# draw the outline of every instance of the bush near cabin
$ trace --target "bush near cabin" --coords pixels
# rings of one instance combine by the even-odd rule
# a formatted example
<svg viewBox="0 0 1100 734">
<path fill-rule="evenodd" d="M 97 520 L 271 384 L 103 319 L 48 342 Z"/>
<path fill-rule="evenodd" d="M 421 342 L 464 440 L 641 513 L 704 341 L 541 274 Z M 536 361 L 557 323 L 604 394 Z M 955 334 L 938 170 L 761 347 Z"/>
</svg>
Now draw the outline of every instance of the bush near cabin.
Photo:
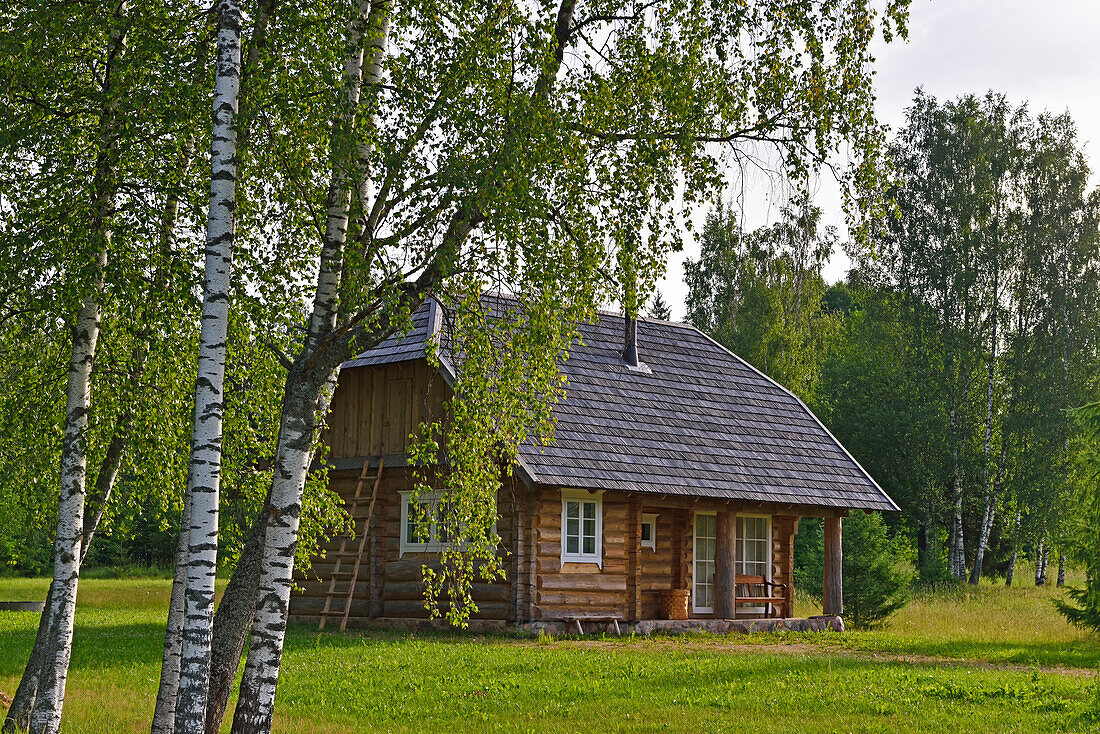
<svg viewBox="0 0 1100 734">
<path fill-rule="evenodd" d="M 911 587 L 915 577 L 912 551 L 902 538 L 891 536 L 879 513 L 866 514 L 858 511 L 843 521 L 844 620 L 854 628 L 871 628 L 879 625 L 908 602 Z M 795 538 L 795 579 L 798 586 L 818 598 L 822 595 L 824 546 L 822 520 L 815 518 L 805 518 L 800 522 L 799 531 Z"/>
</svg>

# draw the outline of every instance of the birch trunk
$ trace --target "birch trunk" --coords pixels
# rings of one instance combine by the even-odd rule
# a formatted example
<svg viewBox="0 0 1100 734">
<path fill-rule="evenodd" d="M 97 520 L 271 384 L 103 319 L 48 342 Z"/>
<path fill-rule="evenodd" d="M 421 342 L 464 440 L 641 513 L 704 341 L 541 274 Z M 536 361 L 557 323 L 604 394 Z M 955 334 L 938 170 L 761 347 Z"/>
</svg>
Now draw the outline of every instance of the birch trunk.
<svg viewBox="0 0 1100 734">
<path fill-rule="evenodd" d="M 257 603 L 232 731 L 237 732 L 271 732 L 275 695 L 283 647 L 301 508 L 301 495 L 310 462 L 319 421 L 316 417 L 327 412 L 328 392 L 325 385 L 305 381 L 287 385 L 272 490 L 272 511 L 267 522 Z"/>
<path fill-rule="evenodd" d="M 960 458 L 958 431 L 957 400 L 958 381 L 955 365 L 954 352 L 949 349 L 947 370 L 950 383 L 948 393 L 948 406 L 949 432 L 952 444 L 952 459 L 953 463 L 951 489 L 951 504 L 953 512 L 951 520 L 948 551 L 948 564 L 950 573 L 960 579 L 965 578 L 965 559 L 962 522 L 963 476 Z M 961 573 L 960 568 L 964 569 Z"/>
<path fill-rule="evenodd" d="M 178 689 L 183 610 L 183 594 L 186 581 L 188 541 L 189 537 L 186 530 L 190 513 L 190 497 L 185 491 L 178 537 L 172 591 L 170 600 L 162 658 L 162 670 L 151 728 L 152 734 L 171 734 L 174 728 L 175 702 Z M 193 161 L 195 150 L 193 139 L 184 142 L 175 184 L 167 196 L 161 235 L 162 264 L 168 264 L 174 251 L 182 187 Z"/>
<path fill-rule="evenodd" d="M 1013 548 L 1006 574 L 1005 583 L 1006 587 L 1011 587 L 1013 581 L 1015 566 L 1018 560 L 1019 542 L 1019 531 L 1022 517 L 1021 511 L 1017 511 L 1014 524 L 1013 539 Z"/>
<path fill-rule="evenodd" d="M 91 376 L 100 330 L 101 306 L 100 301 L 116 209 L 118 119 L 116 70 L 126 51 L 126 37 L 123 20 L 127 12 L 126 0 L 121 0 L 115 9 L 101 87 L 106 100 L 100 115 L 93 189 L 95 198 L 91 237 L 95 247 L 92 254 L 92 274 L 73 331 L 66 395 L 66 411 L 61 455 L 59 512 L 54 547 L 54 571 L 46 609 L 45 640 L 40 656 L 33 655 L 27 666 L 39 665 L 38 676 L 30 668 L 32 690 L 28 729 L 35 734 L 55 734 L 60 729 L 75 618 L 75 608 L 84 539 L 84 514 L 87 484 L 87 440 L 92 396 Z"/>
<path fill-rule="evenodd" d="M 254 618 L 261 572 L 265 533 L 270 509 L 270 497 L 257 518 L 230 580 L 224 592 L 213 622 L 210 686 L 205 725 L 206 734 L 216 734 L 220 730 L 248 634 Z"/>
<path fill-rule="evenodd" d="M 990 484 L 991 452 L 991 444 L 993 424 L 994 387 L 996 370 L 999 304 L 999 269 L 995 265 L 993 284 L 993 305 L 991 317 L 991 339 L 987 383 L 987 413 L 985 423 L 983 447 L 984 459 L 983 487 L 985 492 L 984 510 L 975 551 L 975 558 L 969 580 L 970 585 L 977 585 L 981 579 L 984 554 L 992 528 L 996 509 L 996 482 Z"/>
<path fill-rule="evenodd" d="M 178 539 L 173 583 L 166 625 L 165 641 L 163 646 L 161 675 L 151 728 L 151 734 L 172 734 L 175 726 L 175 714 L 179 685 L 181 665 L 181 653 L 184 613 L 184 594 L 187 578 L 189 542 L 188 523 L 190 516 L 191 493 L 185 491 Z"/>
<path fill-rule="evenodd" d="M 50 626 L 54 618 L 49 614 L 41 614 L 34 645 L 18 687 L 10 705 L 3 727 L 4 732 L 26 731 L 30 725 L 30 714 L 37 698 L 39 682 L 43 677 L 49 656 L 49 649 L 52 636 Z M 83 537 L 78 567 L 82 566 L 113 490 L 124 453 L 130 428 L 132 414 L 127 411 L 116 425 L 113 435 L 97 475 L 96 490 L 91 502 L 96 509 L 90 516 L 86 515 L 83 525 Z M 52 581 L 46 597 L 46 608 L 53 608 L 56 585 Z"/>
<path fill-rule="evenodd" d="M 1045 538 L 1040 538 L 1037 546 L 1036 553 L 1035 586 L 1044 586 L 1046 582 L 1046 566 L 1048 555 L 1048 550 L 1046 544 Z"/>
<path fill-rule="evenodd" d="M 953 509 L 949 550 L 949 561 L 950 573 L 960 579 L 965 578 L 965 551 L 963 535 L 962 507 L 963 497 L 963 474 L 960 461 L 957 435 L 955 407 L 951 407 L 949 418 L 953 445 L 952 449 L 953 461 L 952 502 Z"/>
<path fill-rule="evenodd" d="M 241 61 L 241 9 L 239 0 L 222 0 L 219 4 L 216 71 L 213 108 L 210 203 L 207 221 L 204 292 L 188 491 L 191 495 L 187 526 L 188 542 L 186 583 L 183 595 L 184 612 L 181 639 L 179 684 L 175 704 L 175 730 L 181 734 L 198 734 L 203 731 L 209 682 L 211 631 L 215 594 L 214 585 L 217 560 L 219 496 L 224 397 L 223 389 L 229 306 L 229 296 L 234 238 L 237 161 L 235 122 Z"/>
<path fill-rule="evenodd" d="M 91 406 L 91 375 L 100 329 L 101 308 L 99 298 L 104 283 L 103 274 L 110 234 L 105 230 L 95 260 L 96 274 L 73 331 L 73 345 L 68 371 L 65 423 L 60 474 L 61 492 L 54 552 L 54 571 L 49 606 L 43 613 L 49 617 L 48 651 L 38 686 L 38 692 L 31 712 L 29 730 L 34 733 L 52 734 L 59 731 L 71 648 L 82 546 L 87 473 L 86 437 Z"/>
<path fill-rule="evenodd" d="M 51 624 L 56 617 L 44 612 L 40 617 L 34 644 L 25 669 L 6 715 L 3 727 L 5 734 L 26 731 L 30 725 L 30 714 L 36 702 L 40 682 L 49 657 L 52 634 Z M 46 598 L 45 611 L 54 608 L 55 590 L 57 586 L 52 580 Z"/>
<path fill-rule="evenodd" d="M 339 362 L 330 365 L 314 362 L 320 343 L 333 332 L 336 322 L 341 272 L 349 222 L 351 187 L 363 189 L 362 152 L 353 133 L 364 77 L 364 45 L 372 48 L 367 67 L 368 83 L 379 82 L 386 29 L 386 5 L 371 6 L 369 0 L 360 0 L 357 16 L 348 26 L 349 55 L 343 73 L 346 96 L 341 114 L 336 121 L 332 145 L 333 170 L 327 199 L 327 217 L 308 338 L 287 377 L 270 502 L 272 509 L 267 519 L 257 604 L 232 732 L 242 734 L 271 732 L 275 697 L 282 655 L 304 486 L 322 416 L 327 412 Z"/>
</svg>

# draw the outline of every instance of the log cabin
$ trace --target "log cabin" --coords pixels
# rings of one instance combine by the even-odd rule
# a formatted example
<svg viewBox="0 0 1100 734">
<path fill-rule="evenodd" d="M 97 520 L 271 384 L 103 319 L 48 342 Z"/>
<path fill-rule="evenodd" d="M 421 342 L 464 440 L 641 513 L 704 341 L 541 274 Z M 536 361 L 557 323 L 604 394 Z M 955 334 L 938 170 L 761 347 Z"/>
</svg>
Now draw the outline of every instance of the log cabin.
<svg viewBox="0 0 1100 734">
<path fill-rule="evenodd" d="M 842 519 L 851 511 L 897 511 L 896 505 L 798 397 L 691 325 L 603 314 L 596 322 L 579 325 L 580 339 L 561 366 L 567 382 L 565 399 L 555 407 L 555 440 L 549 445 L 521 447 L 517 468 L 497 497 L 497 530 L 507 578 L 474 586 L 474 626 L 579 629 L 591 622 L 631 625 L 649 632 L 659 620 L 680 620 L 680 624 L 746 620 L 802 630 L 793 621 L 793 545 L 800 517 L 824 517 L 825 540 L 823 610 L 826 628 L 842 625 Z M 330 486 L 343 497 L 357 529 L 354 536 L 332 538 L 308 575 L 298 575 L 290 609 L 292 621 L 317 625 L 411 627 L 427 621 L 421 567 L 432 564 L 440 543 L 410 522 L 413 480 L 406 454 L 411 434 L 424 417 L 442 415 L 455 371 L 445 355 L 434 368 L 426 358 L 426 343 L 439 338 L 444 322 L 441 306 L 430 299 L 413 316 L 412 329 L 343 364 L 323 439 L 329 448 Z"/>
</svg>

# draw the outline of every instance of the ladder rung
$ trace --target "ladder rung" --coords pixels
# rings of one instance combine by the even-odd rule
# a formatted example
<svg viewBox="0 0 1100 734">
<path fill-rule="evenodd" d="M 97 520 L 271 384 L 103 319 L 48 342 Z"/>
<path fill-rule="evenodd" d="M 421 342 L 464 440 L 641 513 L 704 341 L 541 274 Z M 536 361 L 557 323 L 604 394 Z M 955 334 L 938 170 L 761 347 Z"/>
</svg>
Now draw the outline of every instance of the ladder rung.
<svg viewBox="0 0 1100 734">
<path fill-rule="evenodd" d="M 371 519 L 383 470 L 384 462 L 380 461 L 374 483 L 366 516 L 362 518 L 357 517 L 360 504 L 360 497 L 363 486 L 368 476 L 369 462 L 365 462 L 351 505 L 350 512 L 353 521 L 352 534 L 342 534 L 334 537 L 341 540 L 339 549 L 332 554 L 336 564 L 331 574 L 324 607 L 320 616 L 320 629 L 324 629 L 327 619 L 337 616 L 342 617 L 340 629 L 345 629 L 350 612 L 358 579 L 358 573 L 361 566 Z M 349 542 L 357 538 L 358 542 L 353 552 L 349 547 Z M 338 578 L 341 583 L 346 583 L 346 588 L 337 591 Z M 340 609 L 332 608 L 338 605 L 342 596 L 344 605 Z M 362 523 L 362 534 L 356 531 Z M 350 564 L 350 568 L 343 568 L 344 563 Z"/>
</svg>

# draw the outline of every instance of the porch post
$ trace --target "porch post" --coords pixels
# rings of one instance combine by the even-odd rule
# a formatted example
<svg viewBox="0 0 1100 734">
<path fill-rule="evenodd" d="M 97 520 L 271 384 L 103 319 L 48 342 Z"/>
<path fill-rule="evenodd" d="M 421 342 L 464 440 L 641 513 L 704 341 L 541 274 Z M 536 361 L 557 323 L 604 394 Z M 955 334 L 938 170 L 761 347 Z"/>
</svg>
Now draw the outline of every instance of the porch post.
<svg viewBox="0 0 1100 734">
<path fill-rule="evenodd" d="M 735 513 L 727 510 L 717 511 L 714 592 L 714 617 L 721 619 L 733 619 L 736 615 L 736 575 L 735 534 L 736 530 Z"/>
<path fill-rule="evenodd" d="M 825 517 L 824 524 L 824 576 L 823 599 L 823 615 L 843 615 L 842 540 L 842 521 L 840 516 Z"/>
</svg>

